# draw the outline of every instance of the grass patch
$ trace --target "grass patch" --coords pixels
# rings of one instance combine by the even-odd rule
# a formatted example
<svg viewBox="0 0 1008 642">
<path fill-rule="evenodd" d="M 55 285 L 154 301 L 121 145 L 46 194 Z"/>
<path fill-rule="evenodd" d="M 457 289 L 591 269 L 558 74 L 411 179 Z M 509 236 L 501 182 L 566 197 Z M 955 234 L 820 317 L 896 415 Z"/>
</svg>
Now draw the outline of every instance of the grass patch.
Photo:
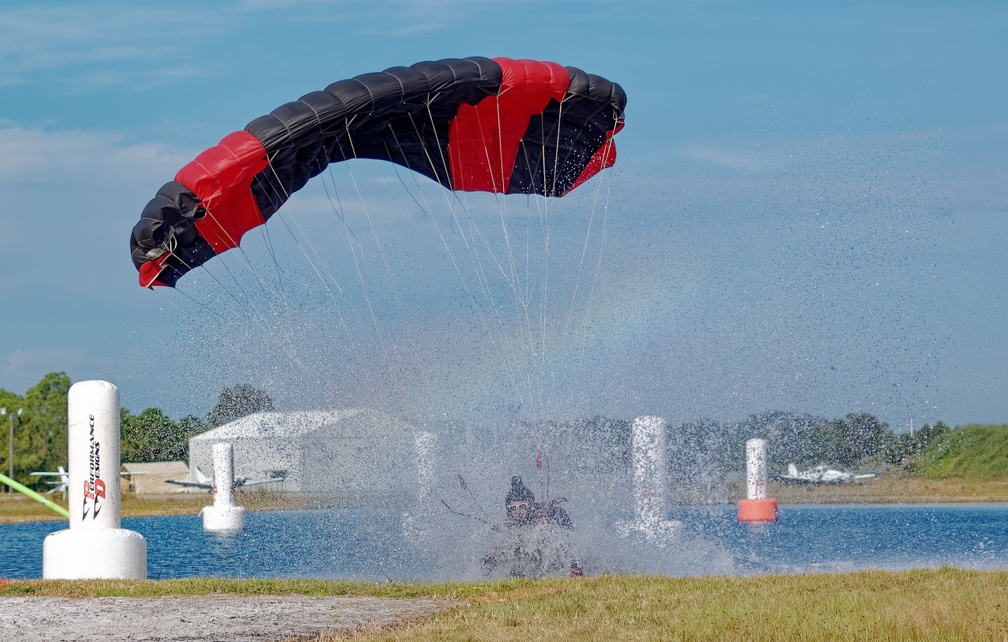
<svg viewBox="0 0 1008 642">
<path fill-rule="evenodd" d="M 155 496 L 140 496 L 125 492 L 121 496 L 121 514 L 123 518 L 171 515 L 197 515 L 203 507 L 213 504 L 209 493 L 178 494 Z M 18 493 L 0 495 L 0 524 L 39 521 L 67 521 L 63 517 L 38 503 Z M 236 495 L 236 501 L 250 511 L 287 510 L 322 507 L 317 498 L 307 496 L 240 490 Z M 49 496 L 66 509 L 66 501 L 56 496 Z"/>
<path fill-rule="evenodd" d="M 1008 424 L 1003 425 L 970 425 L 958 428 L 939 437 L 918 455 L 917 471 L 919 475 L 930 478 L 940 478 L 1003 479 L 1008 471 Z"/>
<path fill-rule="evenodd" d="M 44 595 L 81 597 L 104 596 L 154 597 L 164 595 L 202 595 L 206 594 L 368 596 L 401 598 L 422 597 L 457 600 L 462 605 L 444 610 L 423 621 L 368 628 L 349 634 L 323 633 L 317 640 L 434 640 L 620 640 L 1003 640 L 1008 629 L 1008 571 L 968 571 L 944 568 L 897 572 L 865 571 L 853 573 L 732 577 L 678 578 L 647 576 L 601 576 L 588 578 L 433 584 L 408 584 L 302 580 L 234 580 L 207 578 L 159 581 L 0 581 L 0 596 Z"/>
<path fill-rule="evenodd" d="M 446 610 L 415 626 L 367 633 L 353 638 L 364 640 L 489 640 L 514 641 L 568 639 L 608 641 L 645 640 L 1002 640 L 1008 627 L 1008 572 L 981 573 L 945 569 L 896 573 L 868 572 L 837 575 L 770 576 L 749 578 L 682 578 L 606 576 L 576 580 L 545 581 L 503 595 L 501 599 L 484 597 L 471 600 L 468 606 Z M 322 635 L 319 640 L 341 639 Z"/>
</svg>

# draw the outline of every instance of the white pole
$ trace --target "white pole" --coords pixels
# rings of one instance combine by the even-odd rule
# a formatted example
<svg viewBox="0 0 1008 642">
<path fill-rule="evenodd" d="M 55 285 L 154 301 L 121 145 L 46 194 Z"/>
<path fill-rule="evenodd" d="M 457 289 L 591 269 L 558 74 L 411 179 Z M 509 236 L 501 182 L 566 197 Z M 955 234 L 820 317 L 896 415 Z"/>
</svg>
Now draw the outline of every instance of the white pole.
<svg viewBox="0 0 1008 642">
<path fill-rule="evenodd" d="M 214 505 L 234 505 L 234 494 L 233 496 L 234 480 L 233 447 L 231 443 L 218 443 L 213 445 L 212 452 L 214 483 Z"/>
<path fill-rule="evenodd" d="M 747 498 L 738 501 L 738 520 L 742 523 L 766 523 L 776 521 L 778 516 L 777 505 L 775 500 L 767 496 L 768 468 L 767 441 L 760 438 L 753 438 L 746 441 L 746 476 Z"/>
<path fill-rule="evenodd" d="M 752 500 L 767 498 L 768 467 L 767 446 L 765 439 L 753 438 L 746 441 L 746 460 L 747 498 Z"/>
<path fill-rule="evenodd" d="M 665 520 L 666 500 L 666 463 L 667 449 L 666 422 L 662 417 L 642 416 L 635 419 L 632 425 L 631 441 L 633 470 L 633 493 L 635 516 L 633 522 L 617 522 L 617 528 L 625 535 L 636 533 L 642 534 L 650 542 L 665 545 L 682 531 L 682 522 Z"/>
<path fill-rule="evenodd" d="M 638 417 L 634 422 L 632 428 L 632 448 L 634 468 L 634 502 L 637 521 L 641 524 L 650 527 L 661 521 L 665 494 L 665 481 L 666 473 L 664 463 L 666 451 L 665 424 L 663 419 L 656 417 Z"/>
<path fill-rule="evenodd" d="M 234 466 L 233 447 L 231 443 L 215 443 L 212 448 L 213 474 L 214 481 L 213 494 L 214 500 L 212 505 L 204 507 L 200 513 L 202 517 L 204 531 L 227 533 L 235 533 L 244 529 L 246 521 L 246 512 L 245 508 L 234 503 Z"/>
</svg>

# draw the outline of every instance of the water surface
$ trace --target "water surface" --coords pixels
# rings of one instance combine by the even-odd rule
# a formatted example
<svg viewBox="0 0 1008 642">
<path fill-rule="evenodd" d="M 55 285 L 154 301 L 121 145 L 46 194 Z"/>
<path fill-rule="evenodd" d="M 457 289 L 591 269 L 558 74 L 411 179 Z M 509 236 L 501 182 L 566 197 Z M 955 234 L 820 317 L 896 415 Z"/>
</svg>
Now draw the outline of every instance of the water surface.
<svg viewBox="0 0 1008 642">
<path fill-rule="evenodd" d="M 734 505 L 676 508 L 669 517 L 685 522 L 684 538 L 664 546 L 624 541 L 605 523 L 579 528 L 576 539 L 586 572 L 651 572 L 673 575 L 740 574 L 849 571 L 864 569 L 898 570 L 946 566 L 968 569 L 1008 569 L 1008 505 L 995 504 L 782 506 L 778 523 L 758 526 L 737 524 Z M 379 581 L 437 581 L 480 577 L 481 545 L 489 535 L 480 525 L 452 522 L 432 524 L 426 533 L 406 529 L 399 511 L 370 509 L 261 512 L 248 514 L 246 530 L 226 536 L 203 532 L 201 517 L 194 515 L 122 519 L 122 527 L 143 534 L 148 546 L 148 576 L 152 579 L 210 576 L 237 578 L 340 578 Z M 0 525 L 0 578 L 41 578 L 43 541 L 47 534 L 65 527 L 65 522 Z"/>
</svg>

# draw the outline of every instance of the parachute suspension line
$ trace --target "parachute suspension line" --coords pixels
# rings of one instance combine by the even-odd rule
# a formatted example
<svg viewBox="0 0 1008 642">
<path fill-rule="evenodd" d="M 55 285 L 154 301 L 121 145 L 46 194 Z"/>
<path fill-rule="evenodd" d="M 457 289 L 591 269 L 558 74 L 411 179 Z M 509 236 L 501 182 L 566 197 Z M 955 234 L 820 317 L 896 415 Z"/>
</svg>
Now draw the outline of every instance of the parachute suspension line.
<svg viewBox="0 0 1008 642">
<path fill-rule="evenodd" d="M 275 344 L 290 356 L 293 361 L 307 371 L 307 370 L 290 347 L 276 341 L 275 336 L 263 323 L 264 315 L 255 306 L 254 299 L 245 292 L 240 283 L 228 266 L 222 262 L 225 270 L 238 286 L 247 303 L 240 301 L 218 276 L 211 271 L 208 264 L 203 264 L 204 272 L 210 276 L 237 307 L 240 312 L 246 306 L 252 309 L 254 313 L 249 320 L 259 329 L 264 336 L 269 336 Z M 175 288 L 178 292 L 221 320 L 227 320 L 222 315 L 215 313 L 209 308 L 179 289 Z"/>
<path fill-rule="evenodd" d="M 318 250 L 311 241 L 310 235 L 306 234 L 297 215 L 296 208 L 289 206 L 286 208 L 275 207 L 275 215 L 280 220 L 316 275 L 329 296 L 333 296 L 329 286 L 330 282 L 342 294 L 343 290 L 340 284 L 322 259 Z M 291 209 L 290 217 L 300 236 L 293 230 L 286 214 L 285 209 Z M 322 264 L 329 281 L 324 278 L 320 271 L 316 261 Z M 270 244 L 271 256 L 277 264 L 278 273 L 282 271 Z M 303 245 L 302 239 L 315 258 L 313 259 Z M 274 176 L 279 180 L 274 170 Z"/>
<path fill-rule="evenodd" d="M 445 171 L 445 180 L 443 184 L 447 183 L 451 175 L 449 164 L 449 159 L 445 158 L 442 147 L 439 143 L 438 148 L 440 159 L 440 165 L 435 164 L 434 160 L 431 156 L 427 146 L 421 145 L 425 157 L 433 173 L 437 176 L 439 171 Z M 453 203 L 453 199 L 448 197 L 446 190 L 443 190 L 443 194 L 450 213 L 453 226 L 458 228 L 461 234 L 461 225 L 457 218 Z M 433 129 L 436 131 L 436 125 L 434 117 L 431 111 L 431 105 L 436 96 L 432 96 L 426 103 L 426 109 L 429 121 Z M 409 117 L 412 125 L 417 136 L 418 140 L 422 140 L 420 134 L 419 129 L 411 113 Z M 463 234 L 462 239 L 468 251 L 468 241 Z M 395 137 L 395 133 L 390 125 L 389 129 Z"/>
<path fill-rule="evenodd" d="M 581 366 L 584 367 L 584 359 L 587 348 L 587 337 L 592 303 L 595 289 L 601 270 L 602 258 L 604 254 L 604 245 L 606 237 L 608 212 L 611 195 L 612 180 L 611 173 L 607 173 L 605 201 L 602 208 L 603 212 L 599 246 L 593 277 L 586 301 L 582 335 Z M 595 203 L 592 208 L 594 212 L 601 190 L 601 180 L 596 190 Z"/>
<path fill-rule="evenodd" d="M 488 322 L 482 306 L 477 303 L 476 297 L 462 272 L 461 267 L 434 216 L 427 214 L 442 245 L 449 257 L 473 309 L 477 314 L 484 331 L 491 341 L 494 349 L 512 385 L 518 389 L 514 369 L 508 362 L 509 355 L 502 340 L 505 335 L 503 320 L 492 296 L 492 291 L 476 254 L 457 216 L 455 204 L 457 203 L 466 211 L 468 210 L 458 197 L 457 193 L 452 192 L 453 198 L 449 197 L 448 190 L 442 188 L 441 192 L 445 200 L 451 219 L 453 228 L 458 230 L 458 235 L 473 264 L 478 283 L 487 301 L 493 323 Z M 448 161 L 440 151 L 441 168 L 439 168 L 425 146 L 421 146 L 424 150 L 425 157 L 433 173 L 438 176 L 439 169 L 450 175 Z M 435 123 L 430 107 L 435 96 L 426 102 L 428 118 L 433 128 Z M 413 173 L 413 181 L 425 204 L 427 202 L 415 173 Z M 418 140 L 421 140 L 420 130 L 411 114 L 410 121 Z M 396 144 L 400 144 L 393 128 L 388 128 Z M 407 168 L 413 170 L 407 159 L 403 154 L 403 162 Z"/>
<path fill-rule="evenodd" d="M 592 233 L 594 229 L 597 208 L 601 191 L 602 180 L 601 176 L 596 185 L 582 249 L 570 302 L 571 315 L 568 319 L 568 325 L 573 322 L 573 314 L 577 306 L 577 300 L 581 286 L 581 281 L 588 254 Z M 599 247 L 599 255 L 593 271 L 592 288 L 593 289 L 601 269 L 601 257 L 603 250 L 602 244 L 604 240 L 605 227 L 603 226 L 602 236 Z M 583 336 L 587 331 L 589 313 L 590 295 L 586 305 Z M 602 159 L 602 166 L 605 167 L 611 146 L 605 141 L 606 151 Z M 611 192 L 611 176 L 605 181 Z M 605 210 L 607 210 L 608 198 L 607 194 Z M 583 349 L 582 351 L 582 366 L 583 362 Z"/>
<path fill-rule="evenodd" d="M 538 408 L 542 409 L 541 384 L 541 353 L 537 348 L 536 332 L 533 328 L 532 314 L 530 304 L 532 293 L 527 289 L 531 287 L 531 279 L 526 277 L 524 289 L 520 286 L 514 248 L 512 243 L 509 222 L 507 200 L 500 196 L 505 190 L 505 185 L 501 184 L 498 189 L 495 183 L 494 193 L 507 255 L 509 274 L 504 274 L 506 280 L 511 284 L 516 310 L 522 322 L 522 340 L 529 362 L 524 382 L 530 401 L 539 400 Z M 499 175 L 503 181 L 505 174 L 503 144 L 503 130 L 499 100 L 495 106 L 497 141 L 497 154 Z M 529 268 L 528 240 L 526 246 L 526 274 Z M 493 166 L 487 150 L 487 166 Z M 503 266 L 497 263 L 503 274 Z M 528 239 L 528 230 L 526 226 L 526 239 Z"/>
<path fill-rule="evenodd" d="M 222 321 L 226 319 L 210 307 L 188 294 L 176 288 L 171 288 L 182 296 L 191 301 L 209 316 Z M 179 310 L 185 312 L 191 316 L 193 320 L 202 321 L 206 320 L 195 314 L 193 314 L 191 310 L 187 310 L 180 305 L 165 293 L 161 292 L 162 288 L 152 288 L 153 291 L 165 301 Z"/>
<path fill-rule="evenodd" d="M 393 286 L 393 290 L 398 298 L 398 294 L 394 275 L 374 224 L 370 209 L 364 199 L 352 170 L 348 166 L 347 171 L 359 199 L 362 208 L 383 261 L 385 267 Z M 346 130 L 348 140 L 353 158 L 358 159 L 348 120 Z"/>
<path fill-rule="evenodd" d="M 414 185 L 424 204 L 421 204 L 406 185 L 398 171 L 394 162 L 393 164 L 396 174 L 404 188 L 411 196 L 430 221 L 455 270 L 461 281 L 464 289 L 475 307 L 475 299 L 464 278 L 458 262 L 451 249 L 443 232 L 431 212 L 425 196 L 416 177 L 416 172 L 410 166 L 404 154 L 403 157 L 404 164 L 412 173 Z M 455 221 L 455 213 L 452 200 L 445 195 L 445 200 L 451 214 L 452 220 Z M 396 145 L 401 147 L 398 137 L 390 124 L 389 131 Z M 411 115 L 410 120 L 418 139 L 420 139 L 420 131 Z M 433 165 L 433 160 L 425 149 L 425 155 L 431 165 L 432 171 L 437 172 L 437 168 Z M 464 245 L 468 250 L 468 241 L 464 234 L 460 234 Z M 428 102 L 428 115 L 430 113 Z M 443 195 L 447 190 L 442 190 Z M 446 160 L 442 156 L 442 162 Z"/>
<path fill-rule="evenodd" d="M 330 164 L 329 169 L 338 205 L 337 215 L 343 223 L 348 243 L 361 288 L 383 357 L 388 360 L 389 356 L 387 347 L 368 290 L 365 280 L 361 263 L 364 255 L 363 247 L 347 223 L 332 171 L 332 164 Z M 351 150 L 351 158 L 357 158 L 350 130 L 351 120 L 347 120 L 344 127 Z M 347 169 L 370 224 L 371 220 L 361 194 L 351 171 Z M 387 270 L 391 273 L 384 250 L 379 246 Z M 347 158 L 341 142 L 339 143 L 341 153 L 345 159 Z M 372 225 L 371 229 L 377 243 L 377 234 Z M 360 256 L 356 253 L 359 248 Z"/>
<path fill-rule="evenodd" d="M 559 174 L 559 160 L 560 152 L 561 128 L 559 124 L 562 122 L 564 109 L 564 101 L 562 100 L 559 105 L 557 117 L 558 126 L 556 128 L 556 138 L 555 143 L 557 152 L 554 156 L 553 161 L 553 175 L 552 184 L 548 192 L 555 195 L 557 191 L 557 182 Z M 545 180 L 544 182 L 544 191 L 545 189 Z"/>
<path fill-rule="evenodd" d="M 225 228 L 217 219 L 213 212 L 211 212 L 209 208 L 205 208 L 207 218 L 214 222 L 223 233 L 234 249 L 241 255 L 249 269 L 255 277 L 264 293 L 269 293 L 265 285 L 238 241 L 232 237 L 230 233 Z M 237 286 L 241 289 L 241 284 L 225 264 L 225 267 Z M 223 287 L 223 283 L 218 282 Z M 243 294 L 247 296 L 243 289 Z M 233 298 L 235 296 L 229 292 Z"/>
<path fill-rule="evenodd" d="M 488 329 L 484 321 L 484 328 L 499 353 L 499 363 L 503 365 L 506 374 L 515 390 L 516 395 L 521 398 L 516 368 L 509 363 L 514 357 L 514 351 L 507 349 L 504 339 L 507 335 L 505 322 L 497 305 L 479 254 L 472 242 L 478 237 L 481 240 L 487 255 L 494 263 L 510 288 L 518 296 L 513 276 L 509 277 L 505 269 L 473 220 L 468 208 L 461 199 L 459 192 L 452 190 L 452 198 L 448 199 L 448 194 L 444 193 L 451 214 L 453 226 L 457 228 L 464 247 L 469 255 L 473 269 L 495 321 L 495 332 L 499 339 Z M 439 144 L 440 168 L 425 147 L 425 153 L 428 163 L 435 175 L 442 171 L 451 176 L 448 160 L 440 150 L 444 147 Z M 466 214 L 470 229 L 468 235 L 458 218 L 454 203 L 459 203 Z M 484 138 L 483 145 L 487 167 L 492 167 L 489 146 Z M 435 120 L 430 108 L 433 100 L 428 100 L 426 105 L 429 123 L 436 129 Z M 498 186 L 495 179 L 492 186 L 495 194 L 503 190 L 503 186 Z M 474 298 L 470 295 L 470 299 L 478 311 Z M 465 285 L 465 280 L 459 271 L 460 278 Z M 415 121 L 413 129 L 417 130 Z M 484 131 L 481 125 L 479 131 Z"/>
<path fill-rule="evenodd" d="M 308 254 L 297 237 L 290 228 L 285 217 L 281 214 L 281 220 L 287 228 L 292 238 L 298 246 L 304 256 L 320 281 L 326 289 L 329 295 L 335 303 L 332 293 L 325 280 L 320 273 L 315 263 Z M 284 202 L 289 205 L 290 196 L 272 164 L 270 161 L 269 165 L 276 183 L 283 192 Z M 385 344 L 377 324 L 377 320 L 375 316 L 369 299 L 367 299 L 368 305 L 371 315 L 383 352 L 385 351 Z M 350 337 L 350 331 L 337 304 L 335 307 L 349 339 Z M 302 229 L 299 222 L 295 216 L 295 224 L 302 236 L 307 240 L 309 235 L 304 234 L 303 227 Z M 331 279 L 342 294 L 342 288 L 328 269 L 326 269 Z M 361 273 L 356 254 L 351 248 L 359 276 Z M 316 248 L 308 241 L 309 245 L 316 257 L 320 257 Z M 355 355 L 360 356 L 356 353 L 357 348 L 353 341 L 350 341 L 354 346 Z M 282 208 L 275 208 L 278 214 Z M 325 263 L 320 259 L 320 262 Z"/>
<path fill-rule="evenodd" d="M 459 197 L 459 192 L 452 191 L 453 198 L 449 198 L 447 192 L 443 191 L 450 212 L 453 225 L 457 227 L 459 235 L 468 254 L 478 281 L 490 308 L 497 325 L 496 331 L 501 337 L 505 337 L 505 325 L 493 296 L 492 290 L 481 262 L 479 256 L 465 230 L 458 218 L 454 204 L 457 201 L 467 215 L 471 230 L 478 232 L 478 227 L 474 223 L 468 209 Z M 449 164 L 442 151 L 443 146 L 438 145 L 441 166 L 439 168 L 424 146 L 425 154 L 432 171 L 437 175 L 440 169 L 450 176 Z M 487 251 L 487 255 L 492 258 L 508 283 L 509 287 L 514 288 L 514 283 L 508 276 L 490 248 L 490 244 L 479 234 Z M 432 128 L 436 129 L 435 120 L 430 108 L 435 96 L 426 102 L 428 118 Z M 511 367 L 506 367 L 507 372 L 514 385 L 518 385 Z M 483 147 L 485 151 L 488 168 L 490 165 L 489 151 L 485 140 Z M 502 343 L 500 347 L 502 358 L 503 357 L 508 354 Z M 444 235 L 438 231 L 447 250 L 447 245 Z M 411 117 L 414 128 L 419 138 L 419 130 Z M 457 270 L 464 285 L 466 280 L 462 276 L 461 271 Z M 470 298 L 475 307 L 475 300 L 470 292 Z M 507 366 L 507 359 L 501 358 L 502 363 Z M 488 329 L 487 334 L 493 337 Z M 474 233 L 471 238 L 476 238 Z M 483 131 L 481 126 L 479 131 Z"/>
<path fill-rule="evenodd" d="M 224 293 L 241 309 L 243 304 L 238 298 L 219 277 L 210 270 L 208 264 L 203 264 L 204 270 L 217 284 Z M 242 295 L 248 302 L 249 307 L 251 307 L 256 314 L 261 314 L 256 308 L 254 302 L 245 290 L 241 283 L 235 276 L 225 261 L 220 262 Z M 173 254 L 179 261 L 182 264 L 190 271 L 196 267 L 190 265 L 177 256 Z M 241 255 L 247 260 L 242 253 L 238 253 Z M 206 214 L 210 215 L 209 210 Z M 261 281 L 260 286 L 262 287 Z"/>
<path fill-rule="evenodd" d="M 271 341 L 294 363 L 300 367 L 307 374 L 312 373 L 301 360 L 297 352 L 289 342 L 290 336 L 283 341 L 277 339 L 283 336 L 271 331 L 265 324 L 266 315 L 256 306 L 255 299 L 246 292 L 238 279 L 225 261 L 220 263 L 241 292 L 246 302 L 242 303 L 209 268 L 209 265 L 204 265 L 205 270 L 222 288 L 231 298 L 241 311 L 246 306 L 254 312 L 252 321 L 257 325 L 264 335 L 271 337 Z M 249 259 L 243 248 L 236 244 L 235 245 L 263 292 L 279 300 L 287 307 L 286 297 L 280 292 L 269 286 L 263 280 Z M 285 188 L 273 168 L 272 163 L 268 161 L 268 165 L 273 171 L 273 175 L 281 189 Z M 272 250 L 272 244 L 267 242 L 270 252 L 279 273 L 281 269 Z M 285 198 L 290 197 L 285 192 Z"/>
<path fill-rule="evenodd" d="M 576 302 L 580 287 L 580 281 L 588 253 L 591 235 L 593 230 L 597 207 L 600 197 L 603 182 L 600 178 L 595 187 L 595 194 L 592 200 L 592 204 L 581 255 L 576 273 L 576 278 L 572 294 L 570 307 L 572 312 L 576 309 Z M 605 236 L 605 219 L 603 219 L 602 237 L 600 240 L 599 253 L 593 273 L 592 290 L 601 270 L 601 256 L 604 248 L 602 246 Z M 610 173 L 604 182 L 608 187 L 605 204 L 602 209 L 607 213 L 612 181 Z M 605 166 L 608 156 L 609 146 L 607 152 L 602 159 L 602 165 Z M 587 328 L 588 312 L 586 308 L 585 323 L 585 329 Z"/>
<path fill-rule="evenodd" d="M 529 333 L 530 351 L 540 362 L 545 363 L 547 355 L 548 287 L 548 272 L 549 268 L 551 229 L 548 212 L 546 147 L 545 138 L 541 137 L 539 153 L 540 162 L 533 162 L 528 145 L 523 142 L 520 146 L 520 151 L 524 155 L 526 164 L 530 168 L 540 166 L 541 173 L 542 194 L 530 193 L 528 197 L 535 205 L 541 230 L 543 234 L 544 247 L 539 294 L 539 307 L 537 313 L 537 326 L 535 330 L 539 337 L 537 341 L 532 329 L 533 323 L 529 320 Z M 530 301 L 533 295 L 532 285 L 531 247 L 528 223 L 526 225 L 526 288 L 525 299 Z M 544 406 L 544 385 L 542 369 L 534 382 L 541 409 Z M 540 114 L 539 118 L 543 121 L 542 131 L 545 136 L 544 116 Z M 540 203 L 538 196 L 542 196 L 542 203 Z"/>
<path fill-rule="evenodd" d="M 321 284 L 338 317 L 351 349 L 358 362 L 363 363 L 358 347 L 351 332 L 343 311 L 330 285 L 334 286 L 340 295 L 346 294 L 344 290 L 315 245 L 311 240 L 311 235 L 306 233 L 297 214 L 296 210 L 292 209 L 290 216 L 291 221 L 279 210 L 277 212 L 282 223 L 302 253 Z M 323 174 L 320 179 L 329 201 L 331 207 L 336 210 Z M 308 247 L 315 260 L 307 252 L 298 237 L 298 233 Z M 338 215 L 345 225 L 342 213 L 337 211 Z M 296 227 L 297 233 L 291 227 L 291 223 Z M 319 265 L 325 273 L 325 277 L 320 271 Z"/>
</svg>

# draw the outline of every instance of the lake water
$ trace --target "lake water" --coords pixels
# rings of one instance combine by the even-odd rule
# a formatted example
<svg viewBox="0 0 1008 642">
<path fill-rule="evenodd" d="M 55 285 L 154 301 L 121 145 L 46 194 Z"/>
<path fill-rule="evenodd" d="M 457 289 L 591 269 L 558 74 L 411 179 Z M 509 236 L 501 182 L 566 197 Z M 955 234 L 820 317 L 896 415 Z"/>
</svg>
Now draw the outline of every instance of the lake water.
<svg viewBox="0 0 1008 642">
<path fill-rule="evenodd" d="M 995 504 L 887 505 L 782 506 L 778 523 L 757 526 L 737 524 L 734 505 L 675 509 L 669 517 L 685 523 L 685 535 L 664 546 L 622 538 L 610 524 L 584 522 L 575 532 L 577 549 L 588 574 L 603 572 L 647 572 L 671 575 L 754 574 L 847 571 L 865 569 L 897 570 L 946 566 L 969 569 L 1008 569 L 1008 505 Z M 438 520 L 419 530 L 398 512 L 371 509 L 249 513 L 245 531 L 228 537 L 204 532 L 197 515 L 122 519 L 122 527 L 143 534 L 148 546 L 148 575 L 151 579 L 208 576 L 239 578 L 300 578 L 422 581 L 481 578 L 481 561 L 489 531 L 474 522 Z M 42 544 L 46 534 L 67 527 L 65 522 L 0 525 L 0 578 L 41 578 Z"/>
</svg>

